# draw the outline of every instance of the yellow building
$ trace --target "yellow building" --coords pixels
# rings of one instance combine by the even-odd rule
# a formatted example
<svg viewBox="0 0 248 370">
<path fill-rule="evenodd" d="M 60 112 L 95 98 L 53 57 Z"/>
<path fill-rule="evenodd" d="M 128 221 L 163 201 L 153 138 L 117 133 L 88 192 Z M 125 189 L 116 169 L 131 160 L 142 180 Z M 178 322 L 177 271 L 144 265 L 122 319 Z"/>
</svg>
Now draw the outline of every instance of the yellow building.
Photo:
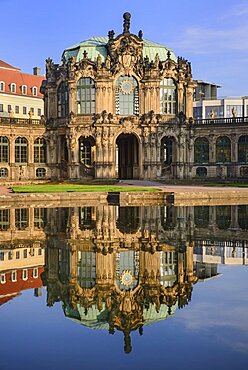
<svg viewBox="0 0 248 370">
<path fill-rule="evenodd" d="M 41 70 L 38 68 L 34 68 L 34 75 L 30 74 L 22 73 L 20 69 L 16 68 L 5 62 L 0 59 L 0 117 L 19 118 L 27 118 L 31 117 L 37 119 L 41 117 L 44 112 L 43 96 L 40 92 L 40 86 L 44 77 L 39 75 Z"/>
</svg>

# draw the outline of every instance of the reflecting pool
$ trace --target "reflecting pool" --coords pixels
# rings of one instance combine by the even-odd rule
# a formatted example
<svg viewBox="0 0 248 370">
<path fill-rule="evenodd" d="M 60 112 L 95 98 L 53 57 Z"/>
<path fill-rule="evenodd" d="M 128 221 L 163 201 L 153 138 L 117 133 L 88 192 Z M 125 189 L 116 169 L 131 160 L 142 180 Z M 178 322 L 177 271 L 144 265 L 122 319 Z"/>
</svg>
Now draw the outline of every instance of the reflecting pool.
<svg viewBox="0 0 248 370">
<path fill-rule="evenodd" d="M 101 205 L 94 207 L 50 208 L 31 207 L 27 208 L 0 207 L 0 344 L 1 348 L 0 369 L 140 369 L 210 369 L 247 369 L 248 355 L 248 205 L 180 207 L 170 205 L 161 207 L 126 207 Z"/>
</svg>

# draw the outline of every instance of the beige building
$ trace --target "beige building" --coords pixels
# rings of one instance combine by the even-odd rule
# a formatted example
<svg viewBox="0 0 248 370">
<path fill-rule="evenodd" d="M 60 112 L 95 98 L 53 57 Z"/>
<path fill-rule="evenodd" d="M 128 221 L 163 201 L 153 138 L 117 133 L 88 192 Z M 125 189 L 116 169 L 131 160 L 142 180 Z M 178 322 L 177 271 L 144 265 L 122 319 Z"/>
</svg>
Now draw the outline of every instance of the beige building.
<svg viewBox="0 0 248 370">
<path fill-rule="evenodd" d="M 46 179 L 143 179 L 191 179 L 195 178 L 234 179 L 248 177 L 248 117 L 235 115 L 217 118 L 214 114 L 205 119 L 193 118 L 193 104 L 194 90 L 197 85 L 192 76 L 191 64 L 183 58 L 175 56 L 173 51 L 162 45 L 143 38 L 142 30 L 136 36 L 130 32 L 131 14 L 124 13 L 123 33 L 115 36 L 114 31 L 109 31 L 108 37 L 93 37 L 64 50 L 60 63 L 56 64 L 49 57 L 46 62 L 46 80 L 42 82 L 41 90 L 44 95 L 44 118 L 37 120 L 32 117 L 25 119 L 6 117 L 0 118 L 0 175 L 3 181 Z"/>
</svg>

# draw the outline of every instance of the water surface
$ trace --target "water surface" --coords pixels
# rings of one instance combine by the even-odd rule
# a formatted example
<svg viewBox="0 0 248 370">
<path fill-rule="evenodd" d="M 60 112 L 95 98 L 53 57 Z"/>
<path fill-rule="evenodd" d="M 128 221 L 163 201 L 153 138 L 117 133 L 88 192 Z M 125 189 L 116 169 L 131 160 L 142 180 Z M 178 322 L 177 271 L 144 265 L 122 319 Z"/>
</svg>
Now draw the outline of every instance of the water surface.
<svg viewBox="0 0 248 370">
<path fill-rule="evenodd" d="M 213 207 L 125 207 L 113 206 L 58 208 L 0 208 L 0 309 L 1 345 L 0 369 L 119 369 L 183 368 L 200 369 L 247 369 L 248 351 L 248 249 L 248 206 L 215 206 Z"/>
</svg>

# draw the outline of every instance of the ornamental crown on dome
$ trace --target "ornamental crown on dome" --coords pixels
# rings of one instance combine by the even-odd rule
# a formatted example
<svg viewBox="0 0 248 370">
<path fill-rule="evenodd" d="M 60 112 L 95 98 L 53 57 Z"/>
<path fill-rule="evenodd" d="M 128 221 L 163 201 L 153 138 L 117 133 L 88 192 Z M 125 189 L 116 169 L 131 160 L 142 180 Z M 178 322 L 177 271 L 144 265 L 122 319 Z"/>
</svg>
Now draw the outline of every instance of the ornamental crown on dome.
<svg viewBox="0 0 248 370">
<path fill-rule="evenodd" d="M 109 31 L 109 41 L 107 45 L 108 53 L 111 59 L 112 71 L 117 72 L 123 73 L 127 75 L 131 75 L 133 71 L 139 75 L 139 69 L 138 65 L 142 62 L 142 52 L 143 48 L 142 31 L 139 32 L 139 36 L 130 33 L 130 23 L 131 15 L 128 11 L 123 14 L 124 21 L 123 24 L 123 33 L 114 38 L 114 31 Z"/>
</svg>

